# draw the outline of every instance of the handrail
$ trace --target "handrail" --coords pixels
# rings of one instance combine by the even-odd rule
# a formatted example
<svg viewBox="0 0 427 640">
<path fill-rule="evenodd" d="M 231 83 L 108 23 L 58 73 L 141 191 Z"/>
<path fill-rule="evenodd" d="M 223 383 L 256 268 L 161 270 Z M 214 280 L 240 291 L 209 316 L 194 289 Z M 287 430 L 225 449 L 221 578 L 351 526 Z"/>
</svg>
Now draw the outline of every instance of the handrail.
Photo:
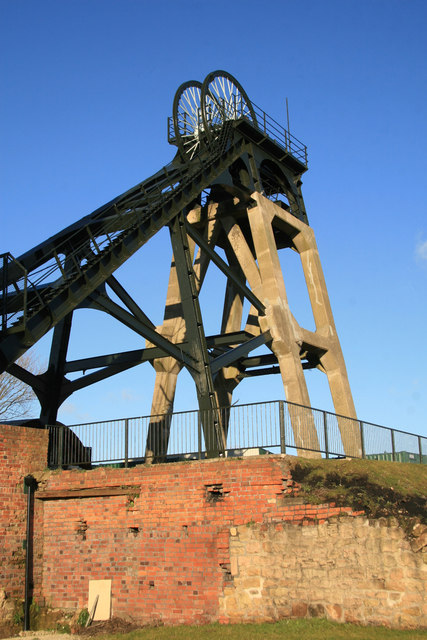
<svg viewBox="0 0 427 640">
<path fill-rule="evenodd" d="M 253 454 L 286 453 L 308 453 L 298 447 L 295 427 L 299 432 L 300 439 L 304 439 L 304 430 L 308 424 L 315 424 L 319 446 L 309 451 L 316 451 L 326 458 L 354 457 L 375 460 L 380 459 L 427 464 L 427 437 L 367 422 L 311 407 L 280 400 L 219 408 L 215 411 L 227 433 L 225 456 L 245 455 L 248 450 Z M 192 410 L 159 415 L 144 416 L 66 426 L 50 426 L 51 440 L 49 465 L 54 466 L 69 464 L 133 464 L 145 462 L 147 438 L 158 447 L 157 461 L 204 458 L 206 454 L 202 425 L 209 425 L 211 411 Z M 349 431 L 356 432 L 360 435 L 360 449 L 350 454 L 344 450 L 343 438 Z"/>
<path fill-rule="evenodd" d="M 30 284 L 30 296 L 26 295 L 25 305 L 14 312 L 4 316 L 4 328 L 9 328 L 13 320 L 22 327 L 22 318 L 26 319 L 28 315 L 36 311 L 49 300 L 49 295 L 55 294 L 81 274 L 89 263 L 87 257 L 83 261 L 81 255 L 89 256 L 91 264 L 101 259 L 105 251 L 109 250 L 118 242 L 149 218 L 155 210 L 163 206 L 184 189 L 195 177 L 213 164 L 222 154 L 226 146 L 223 139 L 220 144 L 210 149 L 208 157 L 194 156 L 191 171 L 186 167 L 175 169 L 171 172 L 164 166 L 164 178 L 152 188 L 145 190 L 143 185 L 152 181 L 152 177 L 118 198 L 112 207 L 114 211 L 105 222 L 101 218 L 92 220 L 84 227 L 77 228 L 52 250 L 40 267 L 33 269 L 31 282 L 26 275 L 25 291 L 27 288 L 27 280 Z M 95 234 L 91 232 L 91 224 L 102 226 Z M 84 240 L 73 246 L 72 242 L 74 238 L 80 239 L 83 234 Z M 18 289 L 20 279 L 13 281 L 12 285 Z M 3 279 L 7 279 L 7 268 L 3 273 Z M 117 225 L 117 220 L 122 220 L 122 225 Z M 3 305 L 7 296 L 3 296 Z M 87 252 L 89 246 L 91 253 Z"/>
<path fill-rule="evenodd" d="M 247 120 L 255 128 L 272 140 L 306 167 L 308 166 L 308 160 L 307 147 L 284 127 L 275 120 L 256 104 L 252 102 L 251 104 L 255 115 L 255 119 L 249 117 L 245 115 L 233 118 L 229 118 L 226 122 L 234 120 Z M 176 144 L 176 137 L 174 127 L 173 118 L 168 116 L 168 142 L 171 144 Z M 200 114 L 198 119 L 201 124 L 202 120 Z M 200 131 L 198 135 L 203 135 Z"/>
<path fill-rule="evenodd" d="M 252 102 L 252 106 L 254 110 L 257 119 L 254 125 L 261 131 L 276 142 L 285 150 L 301 162 L 307 167 L 308 159 L 307 150 L 307 146 L 305 145 L 285 128 L 270 116 L 256 104 Z"/>
<path fill-rule="evenodd" d="M 10 295 L 22 295 L 23 303 L 23 325 L 25 328 L 26 320 L 28 274 L 26 268 L 10 253 L 8 252 L 0 255 L 0 259 L 3 262 L 1 270 L 2 277 L 1 288 L 2 295 L 1 298 L 1 332 L 6 332 L 10 318 L 15 314 L 11 314 L 8 302 L 9 296 L 9 287 L 12 286 L 16 291 Z M 10 285 L 8 281 L 8 270 L 10 262 L 14 264 L 24 273 L 21 277 Z M 21 287 L 18 285 L 22 282 Z"/>
</svg>

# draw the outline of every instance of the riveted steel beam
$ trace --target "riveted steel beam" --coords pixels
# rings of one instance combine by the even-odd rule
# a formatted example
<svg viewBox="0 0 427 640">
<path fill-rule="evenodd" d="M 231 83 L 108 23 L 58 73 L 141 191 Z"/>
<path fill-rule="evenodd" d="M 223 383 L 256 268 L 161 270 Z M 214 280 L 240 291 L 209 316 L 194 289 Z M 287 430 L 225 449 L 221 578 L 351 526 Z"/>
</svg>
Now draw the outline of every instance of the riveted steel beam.
<svg viewBox="0 0 427 640">
<path fill-rule="evenodd" d="M 208 457 L 215 457 L 224 452 L 225 446 L 222 436 L 214 387 L 210 366 L 210 360 L 205 337 L 193 267 L 186 229 L 184 214 L 179 214 L 171 226 L 171 240 L 181 297 L 182 308 L 186 326 L 186 336 L 191 354 L 197 364 L 190 372 L 196 384 L 199 406 L 201 412 L 206 448 Z"/>
</svg>

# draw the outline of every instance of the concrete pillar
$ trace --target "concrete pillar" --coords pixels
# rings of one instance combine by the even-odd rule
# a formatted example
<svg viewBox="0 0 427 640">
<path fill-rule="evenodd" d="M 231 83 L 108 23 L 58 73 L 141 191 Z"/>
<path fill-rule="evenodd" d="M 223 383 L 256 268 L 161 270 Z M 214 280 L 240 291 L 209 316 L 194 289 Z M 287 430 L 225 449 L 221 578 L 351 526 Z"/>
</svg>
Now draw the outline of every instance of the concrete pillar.
<svg viewBox="0 0 427 640">
<path fill-rule="evenodd" d="M 316 332 L 327 340 L 328 348 L 325 354 L 320 358 L 321 364 L 328 378 L 331 395 L 336 413 L 355 420 L 338 419 L 342 442 L 346 455 L 360 457 L 362 453 L 359 427 L 345 364 L 335 325 L 325 280 L 313 231 L 310 227 L 306 227 L 292 240 L 299 251 L 316 327 Z"/>
<path fill-rule="evenodd" d="M 310 401 L 300 357 L 301 336 L 294 318 L 290 311 L 282 272 L 272 226 L 273 218 L 275 214 L 275 205 L 258 194 L 252 194 L 259 197 L 257 206 L 247 211 L 258 265 L 261 278 L 262 300 L 266 308 L 265 316 L 258 318 L 262 331 L 269 330 L 272 338 L 271 348 L 278 360 L 287 401 L 310 407 Z M 289 409 L 295 440 L 299 453 L 307 457 L 319 457 L 320 453 L 314 451 L 320 448 L 313 417 L 309 411 L 301 412 L 299 408 L 290 405 Z"/>
</svg>

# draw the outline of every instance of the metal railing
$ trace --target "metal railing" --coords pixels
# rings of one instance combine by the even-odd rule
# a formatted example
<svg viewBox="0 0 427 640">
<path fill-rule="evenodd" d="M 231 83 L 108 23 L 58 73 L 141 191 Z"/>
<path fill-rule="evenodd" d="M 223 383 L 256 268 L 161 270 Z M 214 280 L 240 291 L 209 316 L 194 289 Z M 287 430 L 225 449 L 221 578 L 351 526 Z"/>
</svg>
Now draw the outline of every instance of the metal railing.
<svg viewBox="0 0 427 640">
<path fill-rule="evenodd" d="M 244 119 L 248 121 L 257 129 L 304 165 L 307 167 L 308 161 L 307 147 L 298 139 L 257 105 L 252 102 L 251 104 L 253 111 L 243 110 L 243 105 L 240 103 L 240 108 L 231 106 L 227 104 L 223 109 L 223 121 L 212 122 L 211 127 L 219 129 L 224 123 L 228 121 Z M 185 125 L 180 135 L 193 137 L 194 136 L 203 138 L 203 123 L 200 107 L 197 114 L 197 134 L 194 130 L 194 125 L 193 121 L 188 123 L 188 132 Z M 171 144 L 177 144 L 176 134 L 172 117 L 168 117 L 167 129 L 168 133 L 168 142 Z"/>
<path fill-rule="evenodd" d="M 10 318 L 14 316 L 17 308 L 23 310 L 23 325 L 25 328 L 28 287 L 28 277 L 27 270 L 9 253 L 0 254 L 0 269 L 1 277 L 0 290 L 1 312 L 1 324 L 0 328 L 1 332 L 6 331 L 10 322 Z M 12 283 L 9 282 L 9 271 L 12 265 L 19 275 L 14 279 Z"/>
<path fill-rule="evenodd" d="M 281 125 L 258 106 L 252 102 L 252 106 L 256 116 L 256 123 L 257 128 L 282 147 L 286 151 L 306 166 L 308 162 L 307 146 L 290 133 L 286 128 Z"/>
<path fill-rule="evenodd" d="M 326 458 L 357 457 L 427 464 L 427 437 L 422 436 L 342 416 L 329 412 L 279 400 L 267 402 L 233 406 L 220 409 L 215 416 L 227 431 L 225 456 L 267 455 L 277 453 L 304 454 L 310 451 L 316 451 Z M 147 446 L 157 461 L 170 461 L 200 459 L 207 457 L 202 425 L 212 420 L 212 415 L 195 410 L 164 415 L 138 417 L 69 426 L 50 426 L 49 466 L 54 467 L 67 465 L 86 466 L 105 464 L 125 467 L 146 462 L 151 455 L 147 450 Z M 357 435 L 359 446 L 357 455 L 349 455 L 343 444 L 349 432 Z M 319 446 L 310 449 L 301 447 L 300 442 L 308 442 L 314 426 Z"/>
<path fill-rule="evenodd" d="M 170 202 L 218 159 L 225 148 L 224 136 L 229 132 L 225 127 L 218 144 L 207 157 L 195 156 L 192 160 L 191 171 L 186 168 L 176 169 L 172 163 L 163 167 L 163 179 L 156 185 L 147 190 L 143 186 L 148 180 L 118 197 L 114 205 L 109 206 L 111 214 L 105 220 L 94 218 L 82 227 L 70 228 L 70 232 L 46 255 L 42 263 L 30 271 L 31 279 L 22 265 L 9 254 L 3 254 L 3 270 L 0 262 L 0 301 L 2 330 L 6 331 L 14 324 L 22 329 L 27 318 L 49 302 L 53 296 L 58 295 L 60 291 L 66 289 L 72 281 L 82 275 L 87 268 L 99 261 L 131 232 L 150 218 L 154 212 Z M 11 299 L 11 292 L 19 293 L 24 292 L 24 297 L 16 295 Z M 12 273 L 10 266 L 12 263 L 15 268 Z M 91 224 L 98 230 L 92 231 Z"/>
</svg>

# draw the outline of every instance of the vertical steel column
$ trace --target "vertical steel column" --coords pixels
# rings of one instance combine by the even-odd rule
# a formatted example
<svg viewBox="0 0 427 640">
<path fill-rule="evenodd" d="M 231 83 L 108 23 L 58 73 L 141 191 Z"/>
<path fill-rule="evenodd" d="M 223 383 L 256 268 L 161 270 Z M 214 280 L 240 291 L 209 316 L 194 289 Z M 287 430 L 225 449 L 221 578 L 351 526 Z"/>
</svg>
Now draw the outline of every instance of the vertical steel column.
<svg viewBox="0 0 427 640">
<path fill-rule="evenodd" d="M 64 465 L 64 461 L 65 439 L 65 431 L 66 427 L 63 425 L 59 425 L 59 435 L 57 449 L 57 460 L 58 468 L 62 469 Z M 67 452 L 69 460 L 71 460 L 71 452 Z"/>
<path fill-rule="evenodd" d="M 222 436 L 218 416 L 218 409 L 210 367 L 210 360 L 206 342 L 190 250 L 188 238 L 185 229 L 184 216 L 182 212 L 174 220 L 170 228 L 171 240 L 182 303 L 181 301 L 186 328 L 186 337 L 191 355 L 194 359 L 194 368 L 188 369 L 196 384 L 199 407 L 201 413 L 206 447 L 208 457 L 217 457 L 220 453 L 224 453 L 225 445 Z"/>
<path fill-rule="evenodd" d="M 30 592 L 33 588 L 32 577 L 33 565 L 33 542 L 32 519 L 31 517 L 33 505 L 32 497 L 38 485 L 37 480 L 31 475 L 27 475 L 24 479 L 24 493 L 27 493 L 27 515 L 26 538 L 26 542 L 25 546 L 26 550 L 25 561 L 25 576 L 24 599 L 24 631 L 29 630 L 30 624 L 30 607 L 31 601 Z"/>
<path fill-rule="evenodd" d="M 201 420 L 200 409 L 197 413 L 197 423 L 198 443 L 198 460 L 202 459 L 202 425 Z"/>
<path fill-rule="evenodd" d="M 38 393 L 41 405 L 41 411 L 40 418 L 43 424 L 55 425 L 57 418 L 57 412 L 63 400 L 62 393 L 62 388 L 64 380 L 64 371 L 71 329 L 72 319 L 72 311 L 62 321 L 58 323 L 54 329 L 50 354 L 48 370 L 43 377 L 45 384 L 45 392 L 40 396 Z"/>
</svg>

